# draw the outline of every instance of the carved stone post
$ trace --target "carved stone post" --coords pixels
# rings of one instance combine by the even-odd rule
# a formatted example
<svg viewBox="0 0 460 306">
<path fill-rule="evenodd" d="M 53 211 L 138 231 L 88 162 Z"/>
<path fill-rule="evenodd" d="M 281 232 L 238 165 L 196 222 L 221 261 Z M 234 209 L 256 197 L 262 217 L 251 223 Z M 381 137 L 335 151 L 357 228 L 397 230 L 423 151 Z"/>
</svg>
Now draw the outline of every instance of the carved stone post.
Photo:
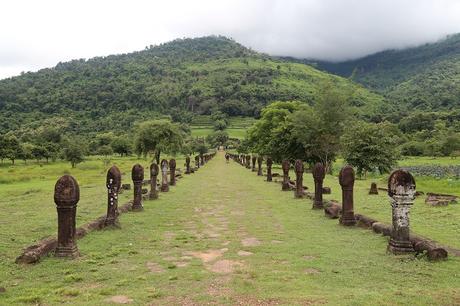
<svg viewBox="0 0 460 306">
<path fill-rule="evenodd" d="M 298 198 L 302 198 L 303 196 L 303 178 L 304 166 L 302 161 L 298 159 L 297 159 L 295 163 L 296 184 L 295 197 Z"/>
<path fill-rule="evenodd" d="M 175 175 L 176 163 L 175 159 L 171 159 L 169 163 L 170 171 L 170 184 L 171 186 L 175 186 L 176 184 L 176 179 Z"/>
<path fill-rule="evenodd" d="M 55 257 L 69 257 L 74 258 L 80 255 L 76 243 L 76 239 L 75 235 L 76 231 L 76 208 L 80 197 L 79 190 L 79 186 L 76 180 L 71 175 L 64 175 L 56 182 L 54 194 L 54 200 L 56 204 L 58 219 L 58 240 L 55 252 Z"/>
<path fill-rule="evenodd" d="M 225 155 L 226 162 L 229 163 L 229 160 L 230 156 L 227 152 Z"/>
<path fill-rule="evenodd" d="M 375 182 L 372 182 L 371 185 L 369 192 L 369 195 L 376 195 L 378 194 L 378 190 L 377 185 Z"/>
<path fill-rule="evenodd" d="M 388 251 L 394 254 L 402 254 L 409 253 L 414 251 L 413 246 L 409 239 L 410 230 L 409 223 L 409 217 L 410 209 L 414 202 L 416 189 L 415 181 L 413 177 L 409 172 L 402 170 L 395 170 L 390 176 L 388 182 L 388 194 L 390 198 L 390 202 L 392 207 L 392 229 L 391 236 L 388 247 Z"/>
<path fill-rule="evenodd" d="M 169 191 L 169 187 L 167 174 L 168 168 L 168 161 L 165 159 L 164 158 L 161 162 L 162 181 L 161 187 L 161 191 L 163 192 L 167 192 Z"/>
<path fill-rule="evenodd" d="M 246 167 L 247 169 L 251 169 L 250 162 L 251 158 L 250 155 L 246 155 Z"/>
<path fill-rule="evenodd" d="M 257 159 L 258 167 L 257 175 L 260 176 L 264 175 L 263 174 L 262 167 L 263 159 L 260 155 Z"/>
<path fill-rule="evenodd" d="M 356 220 L 354 216 L 353 199 L 353 189 L 355 178 L 354 169 L 350 166 L 346 166 L 341 169 L 339 176 L 339 182 L 342 188 L 342 215 L 340 219 L 340 224 L 347 226 L 351 226 L 356 224 Z"/>
<path fill-rule="evenodd" d="M 133 187 L 134 193 L 134 198 L 132 206 L 132 210 L 134 211 L 138 211 L 143 210 L 142 201 L 142 185 L 144 178 L 144 171 L 143 167 L 139 164 L 137 164 L 133 166 L 132 171 L 132 177 L 134 188 Z"/>
<path fill-rule="evenodd" d="M 283 175 L 282 190 L 284 191 L 286 191 L 290 190 L 289 183 L 290 177 L 289 179 L 289 174 L 290 164 L 289 160 L 283 160 L 282 165 Z"/>
<path fill-rule="evenodd" d="M 118 195 L 121 185 L 121 174 L 117 166 L 113 166 L 107 171 L 106 186 L 108 190 L 108 200 L 107 215 L 105 221 L 105 225 L 108 226 L 113 225 L 117 225 L 117 219 L 119 214 L 118 209 Z"/>
<path fill-rule="evenodd" d="M 186 169 L 185 174 L 189 174 L 191 173 L 190 164 L 190 158 L 187 154 L 186 159 Z"/>
<path fill-rule="evenodd" d="M 200 156 L 200 165 L 203 166 L 204 164 L 204 158 L 203 154 L 200 154 L 199 158 Z"/>
<path fill-rule="evenodd" d="M 156 163 L 152 163 L 150 166 L 150 188 L 149 199 L 153 200 L 158 198 L 157 179 L 159 172 L 159 168 L 157 164 Z"/>
<path fill-rule="evenodd" d="M 315 164 L 313 168 L 312 173 L 314 179 L 315 187 L 315 195 L 313 203 L 313 209 L 322 209 L 323 207 L 323 181 L 325 177 L 325 169 L 323 165 L 323 164 L 319 162 Z"/>
<path fill-rule="evenodd" d="M 252 157 L 252 167 L 251 169 L 253 169 L 250 171 L 255 172 L 256 170 L 256 162 L 257 158 L 254 154 Z"/>
<path fill-rule="evenodd" d="M 195 158 L 195 165 L 196 169 L 199 169 L 200 168 L 200 164 L 199 159 L 200 159 L 199 155 L 196 155 Z"/>
<path fill-rule="evenodd" d="M 267 166 L 267 181 L 270 182 L 272 181 L 272 166 L 273 162 L 271 157 L 267 157 L 267 162 L 266 160 Z"/>
</svg>

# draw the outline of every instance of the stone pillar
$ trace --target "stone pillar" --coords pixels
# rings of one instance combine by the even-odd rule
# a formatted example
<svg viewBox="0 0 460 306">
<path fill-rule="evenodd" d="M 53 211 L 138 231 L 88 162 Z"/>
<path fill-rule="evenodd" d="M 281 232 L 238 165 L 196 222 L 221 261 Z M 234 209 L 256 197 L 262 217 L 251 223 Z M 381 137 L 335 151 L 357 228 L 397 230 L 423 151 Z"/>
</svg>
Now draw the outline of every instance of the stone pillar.
<svg viewBox="0 0 460 306">
<path fill-rule="evenodd" d="M 56 182 L 54 194 L 54 200 L 56 204 L 58 219 L 58 239 L 55 254 L 56 257 L 69 257 L 74 258 L 79 256 L 79 252 L 76 243 L 76 208 L 80 197 L 79 190 L 79 186 L 76 180 L 71 175 L 64 175 Z"/>
<path fill-rule="evenodd" d="M 296 198 L 302 198 L 303 196 L 303 178 L 304 166 L 302 161 L 298 159 L 297 159 L 295 163 L 296 184 L 295 195 Z"/>
<path fill-rule="evenodd" d="M 152 163 L 150 166 L 150 188 L 149 199 L 153 200 L 158 198 L 157 179 L 159 172 L 159 168 L 157 164 L 156 163 Z"/>
<path fill-rule="evenodd" d="M 251 162 L 251 158 L 250 155 L 246 155 L 246 167 L 247 169 L 251 169 L 250 162 Z"/>
<path fill-rule="evenodd" d="M 189 174 L 191 173 L 190 164 L 190 158 L 187 154 L 186 159 L 186 169 L 185 174 Z"/>
<path fill-rule="evenodd" d="M 225 154 L 226 162 L 229 163 L 229 161 L 230 155 L 227 153 Z"/>
<path fill-rule="evenodd" d="M 203 166 L 204 164 L 204 158 L 203 154 L 200 154 L 200 165 Z"/>
<path fill-rule="evenodd" d="M 255 172 L 256 170 L 256 162 L 257 158 L 254 154 L 252 157 L 252 172 Z"/>
<path fill-rule="evenodd" d="M 196 169 L 199 169 L 200 168 L 200 164 L 199 159 L 200 159 L 198 155 L 196 155 L 195 158 L 195 165 Z"/>
<path fill-rule="evenodd" d="M 283 175 L 282 190 L 284 191 L 286 191 L 290 190 L 289 183 L 290 177 L 289 179 L 289 174 L 290 164 L 289 160 L 283 160 L 282 165 Z"/>
<path fill-rule="evenodd" d="M 273 162 L 271 157 L 267 157 L 267 162 L 266 160 L 267 168 L 267 181 L 270 182 L 272 181 L 272 166 Z"/>
<path fill-rule="evenodd" d="M 257 159 L 258 167 L 257 175 L 260 176 L 264 175 L 263 174 L 262 167 L 263 159 L 260 155 Z"/>
<path fill-rule="evenodd" d="M 323 207 L 323 181 L 325 177 L 325 169 L 323 165 L 323 164 L 319 162 L 315 164 L 313 168 L 312 173 L 314 179 L 315 187 L 315 195 L 313 203 L 313 209 L 322 209 Z"/>
<path fill-rule="evenodd" d="M 113 225 L 117 225 L 117 219 L 119 214 L 118 209 L 118 194 L 121 187 L 121 174 L 117 166 L 113 166 L 107 171 L 106 186 L 108 190 L 108 200 L 107 215 L 105 221 L 105 225 L 108 226 Z"/>
<path fill-rule="evenodd" d="M 171 159 L 169 163 L 170 173 L 170 184 L 171 186 L 175 186 L 176 184 L 176 179 L 175 175 L 176 163 L 175 159 Z"/>
<path fill-rule="evenodd" d="M 134 194 L 134 198 L 132 206 L 132 210 L 134 211 L 138 211 L 143 210 L 142 201 L 142 185 L 144 178 L 144 171 L 143 167 L 139 164 L 137 164 L 133 166 L 132 171 L 132 177 L 134 188 L 133 186 Z"/>
<path fill-rule="evenodd" d="M 378 195 L 378 191 L 377 184 L 374 182 L 372 182 L 371 185 L 369 192 L 369 195 Z"/>
<path fill-rule="evenodd" d="M 409 172 L 402 170 L 395 170 L 390 176 L 388 182 L 388 194 L 390 198 L 390 202 L 392 207 L 392 229 L 391 236 L 388 247 L 388 251 L 394 254 L 402 254 L 409 253 L 414 251 L 413 246 L 409 239 L 410 230 L 409 223 L 409 217 L 410 209 L 414 202 L 416 189 L 415 181 L 413 177 Z"/>
<path fill-rule="evenodd" d="M 168 168 L 168 161 L 165 159 L 164 158 L 161 162 L 161 168 L 162 178 L 161 191 L 163 192 L 167 192 L 169 191 L 169 187 L 167 174 Z"/>
<path fill-rule="evenodd" d="M 353 204 L 353 189 L 355 177 L 354 171 L 351 166 L 346 166 L 341 169 L 339 176 L 339 182 L 342 188 L 342 215 L 340 219 L 340 224 L 347 226 L 351 226 L 356 224 L 356 220 L 354 216 Z"/>
</svg>

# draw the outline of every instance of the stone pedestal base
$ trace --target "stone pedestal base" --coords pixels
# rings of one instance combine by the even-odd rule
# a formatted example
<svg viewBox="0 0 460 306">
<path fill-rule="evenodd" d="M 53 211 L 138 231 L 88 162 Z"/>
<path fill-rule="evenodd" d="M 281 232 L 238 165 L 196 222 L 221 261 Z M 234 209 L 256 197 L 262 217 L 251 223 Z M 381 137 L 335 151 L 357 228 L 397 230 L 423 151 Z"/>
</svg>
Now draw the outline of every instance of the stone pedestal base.
<svg viewBox="0 0 460 306">
<path fill-rule="evenodd" d="M 74 246 L 68 247 L 60 246 L 56 247 L 55 254 L 56 257 L 62 257 L 75 258 L 79 256 L 80 254 L 78 249 L 76 245 L 72 245 Z"/>
<path fill-rule="evenodd" d="M 346 216 L 342 215 L 343 216 L 339 219 L 339 223 L 342 225 L 347 226 L 353 226 L 357 223 L 355 218 L 354 217 Z"/>
<path fill-rule="evenodd" d="M 387 251 L 393 254 L 398 255 L 406 254 L 415 252 L 415 251 L 411 242 L 409 241 L 399 241 L 392 239 L 390 239 L 389 244 L 387 248 Z"/>
<path fill-rule="evenodd" d="M 143 206 L 141 205 L 133 205 L 132 207 L 132 211 L 141 211 L 143 210 Z"/>
<path fill-rule="evenodd" d="M 321 201 L 316 201 L 316 199 L 313 203 L 313 205 L 312 209 L 323 209 L 324 207 L 323 202 Z"/>
<path fill-rule="evenodd" d="M 161 185 L 161 191 L 164 192 L 168 192 L 169 190 L 169 185 L 168 184 L 165 184 Z"/>
</svg>

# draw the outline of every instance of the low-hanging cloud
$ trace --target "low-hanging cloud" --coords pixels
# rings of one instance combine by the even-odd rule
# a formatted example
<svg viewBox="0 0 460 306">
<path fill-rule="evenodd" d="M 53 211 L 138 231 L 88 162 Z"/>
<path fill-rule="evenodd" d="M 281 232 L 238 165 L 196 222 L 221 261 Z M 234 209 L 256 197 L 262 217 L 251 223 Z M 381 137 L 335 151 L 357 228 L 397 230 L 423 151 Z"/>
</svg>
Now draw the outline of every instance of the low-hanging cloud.
<svg viewBox="0 0 460 306">
<path fill-rule="evenodd" d="M 21 72 L 55 65 L 59 61 L 128 52 L 141 49 L 147 45 L 162 43 L 177 38 L 210 35 L 223 35 L 231 37 L 254 50 L 276 55 L 337 61 L 356 58 L 386 49 L 408 47 L 438 40 L 448 34 L 460 32 L 460 1 L 454 0 L 221 0 L 172 0 L 164 1 L 134 0 L 130 1 L 90 0 L 41 0 L 5 0 L 0 6 L 2 16 L 0 23 L 0 78 L 16 75 Z"/>
</svg>

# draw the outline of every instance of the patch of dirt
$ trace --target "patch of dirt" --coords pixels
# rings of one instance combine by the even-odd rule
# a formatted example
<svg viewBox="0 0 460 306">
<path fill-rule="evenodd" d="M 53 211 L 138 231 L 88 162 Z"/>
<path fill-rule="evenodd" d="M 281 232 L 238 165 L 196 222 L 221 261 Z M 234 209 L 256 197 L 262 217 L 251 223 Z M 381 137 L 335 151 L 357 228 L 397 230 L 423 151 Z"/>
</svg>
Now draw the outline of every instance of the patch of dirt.
<svg viewBox="0 0 460 306">
<path fill-rule="evenodd" d="M 304 255 L 302 258 L 306 260 L 311 260 L 316 259 L 316 257 L 311 255 Z"/>
<path fill-rule="evenodd" d="M 241 250 L 236 253 L 240 256 L 249 256 L 254 254 L 251 252 L 246 251 L 242 250 Z"/>
<path fill-rule="evenodd" d="M 186 255 L 190 255 L 192 256 L 200 259 L 205 263 L 213 261 L 222 256 L 228 249 L 224 248 L 226 249 L 216 250 L 208 250 L 204 252 L 190 252 L 186 253 Z"/>
<path fill-rule="evenodd" d="M 147 262 L 146 265 L 150 272 L 155 273 L 161 273 L 165 272 L 165 269 L 158 264 L 153 262 Z"/>
<path fill-rule="evenodd" d="M 120 304 L 127 304 L 133 302 L 133 299 L 130 299 L 129 297 L 122 295 L 118 295 L 110 298 L 106 299 L 107 302 L 110 302 Z"/>
<path fill-rule="evenodd" d="M 320 271 L 314 268 L 308 268 L 305 270 L 305 274 L 319 274 L 320 272 Z"/>
<path fill-rule="evenodd" d="M 231 242 L 232 241 L 228 241 L 224 242 L 220 245 L 225 246 L 226 246 L 230 244 Z"/>
<path fill-rule="evenodd" d="M 246 247 L 253 246 L 257 246 L 261 244 L 261 243 L 257 238 L 253 237 L 248 237 L 250 238 L 246 238 L 241 241 L 242 245 Z"/>
<path fill-rule="evenodd" d="M 174 262 L 175 265 L 180 268 L 185 267 L 189 265 L 189 262 L 180 261 L 178 262 Z"/>
<path fill-rule="evenodd" d="M 242 263 L 235 261 L 229 260 L 223 259 L 225 260 L 219 260 L 212 264 L 207 266 L 207 269 L 212 272 L 217 273 L 226 274 L 234 272 L 235 268 L 243 266 L 242 265 Z"/>
</svg>

